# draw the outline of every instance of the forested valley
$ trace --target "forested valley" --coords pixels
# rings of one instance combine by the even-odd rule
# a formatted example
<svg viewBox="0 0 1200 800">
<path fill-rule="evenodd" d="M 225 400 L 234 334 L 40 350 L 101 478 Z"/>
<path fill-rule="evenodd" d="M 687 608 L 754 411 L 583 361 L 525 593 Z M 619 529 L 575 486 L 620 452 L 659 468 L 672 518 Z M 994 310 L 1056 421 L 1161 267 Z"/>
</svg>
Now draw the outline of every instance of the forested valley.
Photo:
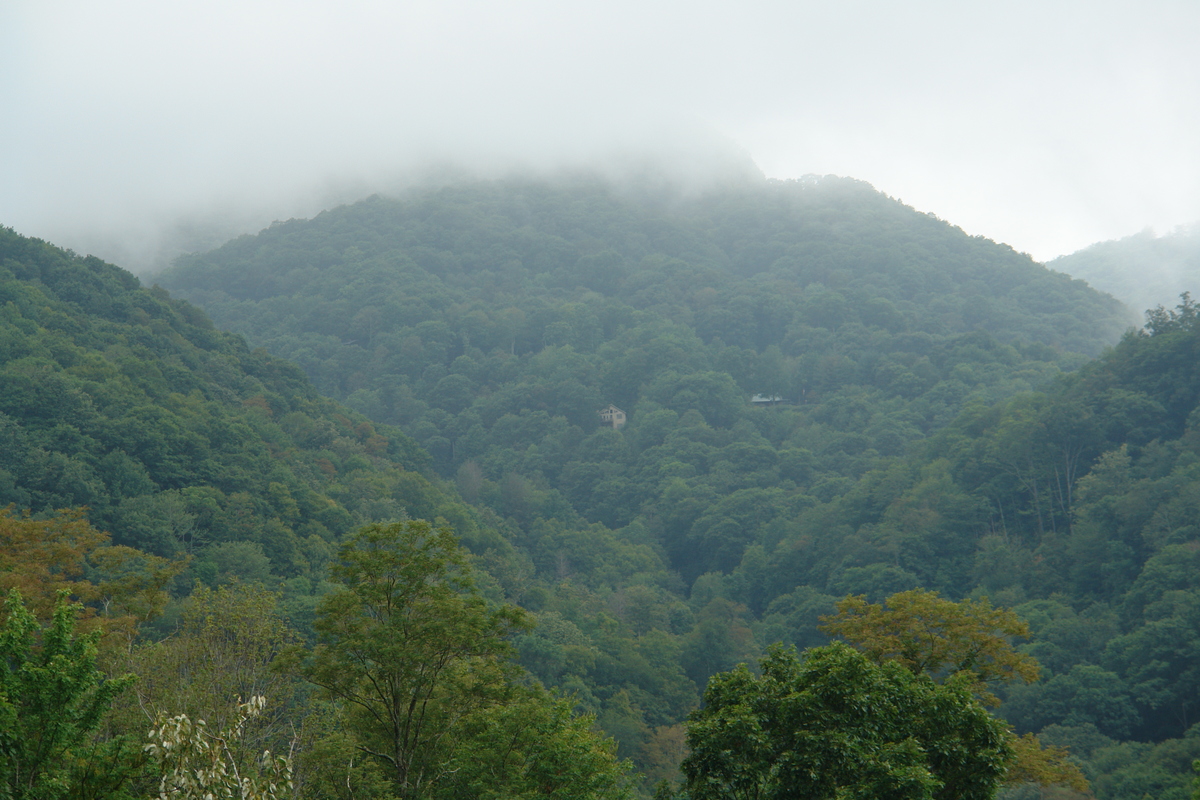
<svg viewBox="0 0 1200 800">
<path fill-rule="evenodd" d="M 1000 797 L 1190 798 L 1200 745 L 1200 325 L 1193 301 L 1149 312 L 1145 328 L 1126 331 L 1128 309 L 1086 285 L 845 178 L 749 183 L 692 195 L 659 185 L 623 187 L 585 178 L 464 183 L 365 200 L 180 259 L 148 289 L 120 268 L 0 230 L 0 508 L 0 587 L 7 591 L 0 724 L 8 726 L 32 631 L 77 653 L 101 677 L 78 694 L 112 706 L 79 715 L 66 769 L 83 793 L 52 792 L 65 778 L 46 765 L 41 797 L 155 795 L 191 763 L 240 764 L 263 798 L 288 777 L 301 797 L 718 797 L 704 780 L 744 767 L 714 743 L 743 697 L 772 697 L 790 679 L 847 692 L 851 678 L 898 703 L 962 709 L 997 781 L 1021 741 L 1059 749 L 1089 782 L 1011 769 Z M 907 678 L 855 619 L 902 625 L 884 607 L 920 616 L 1011 609 L 997 629 L 1019 670 L 992 674 L 980 662 L 931 659 Z M 934 772 L 892 797 L 991 797 L 987 786 L 951 795 L 949 772 Z M 227 758 L 199 746 L 198 719 L 232 743 Z M 878 780 L 915 775 L 905 749 Z M 361 687 L 383 673 L 391 690 L 364 697 Z M 73 614 L 54 598 L 61 588 L 84 607 Z M 796 719 L 822 719 L 822 708 L 798 707 Z M 425 717 L 395 711 L 417 697 Z M 777 643 L 814 654 L 802 663 Z"/>
</svg>

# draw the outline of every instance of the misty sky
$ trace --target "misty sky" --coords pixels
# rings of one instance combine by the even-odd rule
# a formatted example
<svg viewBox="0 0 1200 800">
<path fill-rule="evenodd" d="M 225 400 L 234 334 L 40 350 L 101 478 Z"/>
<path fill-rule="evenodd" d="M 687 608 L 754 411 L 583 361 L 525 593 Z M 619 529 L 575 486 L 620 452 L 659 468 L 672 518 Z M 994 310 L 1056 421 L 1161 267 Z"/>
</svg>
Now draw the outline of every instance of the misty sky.
<svg viewBox="0 0 1200 800">
<path fill-rule="evenodd" d="M 476 170 L 624 164 L 662 157 L 672 170 L 702 179 L 749 158 L 770 178 L 832 173 L 860 178 L 915 207 L 1044 259 L 1151 227 L 1161 232 L 1200 220 L 1200 8 L 1198 0 L 1123 2 L 954 2 L 552 1 L 228 2 L 0 0 L 0 224 L 136 268 L 149 267 L 165 241 L 202 241 L 206 231 L 233 234 L 390 186 L 431 162 L 457 163 Z"/>
</svg>

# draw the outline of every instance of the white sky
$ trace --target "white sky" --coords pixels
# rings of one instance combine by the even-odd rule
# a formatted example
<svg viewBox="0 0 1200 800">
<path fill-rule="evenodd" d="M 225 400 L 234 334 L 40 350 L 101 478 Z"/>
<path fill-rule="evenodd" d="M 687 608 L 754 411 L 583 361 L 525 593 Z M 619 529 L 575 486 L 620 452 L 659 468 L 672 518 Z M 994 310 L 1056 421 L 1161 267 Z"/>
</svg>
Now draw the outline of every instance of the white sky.
<svg viewBox="0 0 1200 800">
<path fill-rule="evenodd" d="M 772 178 L 831 173 L 858 177 L 920 209 L 1044 259 L 1150 227 L 1162 232 L 1200 219 L 1200 0 L 945 2 L 655 0 L 371 1 L 0 0 L 0 224 L 136 268 L 148 266 L 162 241 L 189 220 L 232 234 L 385 186 L 431 158 L 479 167 L 521 163 L 553 167 L 646 152 L 693 164 L 724 147 L 741 148 Z"/>
</svg>

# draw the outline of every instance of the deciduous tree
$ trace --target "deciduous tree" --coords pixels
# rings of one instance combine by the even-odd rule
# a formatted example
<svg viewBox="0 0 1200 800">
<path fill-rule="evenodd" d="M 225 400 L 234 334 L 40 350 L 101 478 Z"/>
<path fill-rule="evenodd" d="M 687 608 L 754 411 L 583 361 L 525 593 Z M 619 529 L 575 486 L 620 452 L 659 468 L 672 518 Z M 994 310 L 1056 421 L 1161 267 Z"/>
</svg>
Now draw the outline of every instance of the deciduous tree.
<svg viewBox="0 0 1200 800">
<path fill-rule="evenodd" d="M 927 676 L 914 674 L 893 662 L 877 663 L 841 643 L 808 650 L 802 660 L 794 650 L 775 646 L 761 664 L 762 677 L 756 677 L 745 666 L 713 677 L 705 693 L 703 708 L 691 715 L 687 736 L 691 751 L 682 764 L 691 800 L 822 800 L 826 798 L 889 798 L 893 800 L 985 800 L 994 796 L 1011 758 L 1011 744 L 1004 725 L 989 715 L 974 696 L 962 675 L 938 685 Z"/>
<path fill-rule="evenodd" d="M 838 615 L 822 618 L 824 632 L 840 635 L 877 664 L 897 663 L 913 674 L 954 682 L 971 690 L 984 704 L 999 705 L 999 701 L 988 689 L 989 682 L 1036 681 L 1040 670 L 1037 660 L 1014 649 L 1012 638 L 1029 636 L 1029 626 L 1009 609 L 993 608 L 986 598 L 958 603 L 939 597 L 937 593 L 918 589 L 891 595 L 883 605 L 867 603 L 863 596 L 848 596 L 838 603 Z M 1019 737 L 1005 727 L 1007 742 L 1013 755 L 1005 780 L 1009 783 L 1035 782 L 1044 785 L 1064 785 L 1085 792 L 1089 784 L 1077 766 L 1066 759 L 1066 751 L 1059 748 L 1043 749 L 1035 737 Z"/>
<path fill-rule="evenodd" d="M 266 704 L 265 696 L 257 695 L 238 705 L 238 715 L 229 728 L 210 730 L 204 719 L 193 720 L 186 714 L 159 718 L 149 735 L 150 742 L 145 749 L 162 770 L 157 800 L 211 800 L 216 797 L 234 800 L 277 800 L 292 794 L 291 759 L 264 751 L 252 760 L 239 756 L 239 745 L 247 722 L 262 712 Z"/>
<path fill-rule="evenodd" d="M 47 800 L 125 797 L 124 785 L 139 770 L 137 748 L 123 739 L 96 741 L 93 737 L 114 698 L 131 684 L 133 677 L 106 678 L 96 666 L 99 630 L 76 637 L 73 625 L 81 607 L 68 603 L 66 591 L 60 592 L 49 626 L 41 626 L 16 589 L 11 589 L 5 604 L 7 617 L 0 631 L 0 795 L 8 800 Z"/>
<path fill-rule="evenodd" d="M 315 625 L 320 641 L 309 654 L 295 647 L 280 660 L 341 704 L 357 750 L 381 764 L 399 798 L 485 797 L 546 797 L 613 798 L 623 796 L 622 772 L 604 741 L 541 689 L 521 685 L 521 671 L 511 659 L 510 634 L 529 627 L 525 613 L 513 606 L 491 606 L 475 590 L 466 560 L 451 531 L 419 520 L 367 525 L 351 537 L 340 552 L 340 563 L 330 571 L 341 587 L 322 602 Z"/>
<path fill-rule="evenodd" d="M 942 598 L 935 592 L 917 589 L 894 594 L 882 604 L 869 604 L 864 596 L 848 596 L 837 603 L 838 614 L 822 618 L 821 631 L 841 636 L 876 662 L 896 661 L 914 674 L 927 674 L 938 679 L 961 672 L 973 676 L 972 687 L 986 705 L 998 705 L 998 700 L 987 688 L 988 682 L 1021 680 L 1028 683 L 1038 679 L 1038 664 L 1033 658 L 1014 649 L 1012 638 L 1029 636 L 1028 625 L 1010 610 L 993 608 L 987 599 L 956 602 Z"/>
</svg>

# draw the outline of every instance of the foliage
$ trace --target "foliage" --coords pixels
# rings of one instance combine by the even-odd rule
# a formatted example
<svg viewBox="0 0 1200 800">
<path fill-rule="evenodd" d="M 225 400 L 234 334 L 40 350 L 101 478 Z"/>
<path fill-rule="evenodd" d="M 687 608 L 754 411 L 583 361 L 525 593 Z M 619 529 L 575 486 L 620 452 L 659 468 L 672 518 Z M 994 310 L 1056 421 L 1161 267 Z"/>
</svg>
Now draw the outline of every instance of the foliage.
<svg viewBox="0 0 1200 800">
<path fill-rule="evenodd" d="M 141 732 L 147 717 L 153 720 L 182 714 L 191 720 L 204 720 L 209 731 L 236 731 L 238 735 L 226 739 L 223 746 L 239 759 L 247 759 L 265 749 L 287 748 L 296 711 L 295 680 L 271 668 L 272 663 L 285 647 L 296 642 L 298 637 L 281 619 L 277 595 L 256 587 L 236 585 L 217 589 L 199 588 L 180 604 L 178 625 L 170 635 L 159 641 L 139 642 L 129 649 L 122 665 L 139 678 L 130 693 L 118 703 L 113 726 Z M 245 708 L 239 698 L 275 697 L 270 707 Z"/>
<path fill-rule="evenodd" d="M 691 752 L 683 762 L 688 795 L 696 800 L 739 798 L 770 800 L 788 798 L 955 798 L 959 800 L 993 798 L 1012 754 L 1004 726 L 986 712 L 959 678 L 953 676 L 941 686 L 892 662 L 877 664 L 843 644 L 809 650 L 802 661 L 793 650 L 774 648 L 761 664 L 761 678 L 744 667 L 714 677 L 706 690 L 704 707 L 691 716 L 688 735 Z"/>
<path fill-rule="evenodd" d="M 1115 340 L 1126 321 L 1118 304 L 1006 248 L 920 214 L 856 181 L 828 178 L 719 187 L 700 195 L 609 185 L 600 180 L 467 182 L 371 199 L 305 220 L 282 223 L 208 253 L 185 257 L 157 279 L 251 341 L 299 364 L 316 387 L 382 424 L 398 425 L 430 452 L 433 466 L 514 549 L 485 560 L 512 602 L 563 616 L 586 638 L 586 660 L 535 633 L 523 645 L 521 663 L 551 685 L 575 693 L 643 772 L 672 773 L 652 732 L 679 724 L 709 674 L 758 655 L 773 636 L 816 645 L 815 616 L 798 611 L 768 628 L 756 625 L 774 601 L 804 586 L 825 597 L 865 593 L 872 601 L 918 585 L 958 598 L 975 588 L 977 542 L 993 523 L 996 504 L 962 488 L 952 459 L 908 460 L 971 403 L 983 407 L 1048 384 Z M 1011 427 L 1017 441 L 987 454 L 1005 470 L 996 482 L 1007 524 L 1053 531 L 1069 523 L 1072 497 L 1035 407 Z M 1062 442 L 1074 481 L 1098 446 Z M 602 426 L 596 411 L 612 402 L 630 414 L 621 431 Z M 670 644 L 657 650 L 660 680 L 643 667 L 649 632 Z M 784 398 L 769 408 L 750 404 L 755 393 Z"/>
<path fill-rule="evenodd" d="M 13 800 L 57 800 L 61 798 L 97 798 L 124 797 L 125 784 L 139 771 L 136 755 L 123 740 L 95 741 L 93 737 L 116 696 L 130 687 L 133 677 L 106 678 L 97 668 L 98 631 L 76 637 L 73 624 L 80 607 L 68 603 L 66 591 L 61 591 L 49 625 L 43 628 L 24 604 L 19 590 L 11 589 L 5 604 L 7 617 L 0 632 L 0 794 Z"/>
<path fill-rule="evenodd" d="M 238 578 L 270 582 L 282 578 L 319 578 L 339 536 L 365 521 L 404 514 L 445 516 L 463 524 L 463 535 L 471 541 L 479 523 L 421 474 L 428 458 L 411 440 L 319 397 L 296 367 L 247 347 L 241 338 L 218 331 L 197 308 L 171 299 L 160 289 L 147 290 L 120 268 L 0 229 L 0 506 L 12 504 L 38 521 L 62 508 L 88 507 L 88 519 L 97 529 L 112 531 L 112 545 L 105 558 L 191 560 L 184 587 L 198 579 L 212 586 Z M 135 573 L 133 565 L 113 562 L 106 569 L 116 577 Z M 62 535 L 75 537 L 63 519 Z M 152 607 L 144 607 L 139 617 L 152 617 Z"/>
<path fill-rule="evenodd" d="M 1110 301 L 1018 254 L 909 209 L 856 182 L 830 178 L 682 194 L 588 181 L 501 181 L 416 190 L 288 223 L 184 261 L 163 281 L 205 305 L 255 343 L 292 358 L 311 376 L 214 328 L 200 311 L 106 264 L 0 230 L 0 504 L 16 504 L 0 525 L 0 584 L 20 587 L 35 615 L 49 620 L 58 587 L 85 603 L 77 625 L 140 634 L 127 667 L 104 645 L 100 668 L 140 673 L 139 695 L 154 708 L 226 726 L 232 697 L 264 693 L 280 700 L 245 728 L 245 750 L 279 749 L 283 724 L 296 724 L 298 790 L 314 797 L 387 796 L 383 763 L 358 751 L 348 708 L 301 693 L 262 666 L 280 648 L 282 617 L 310 642 L 337 548 L 348 533 L 371 521 L 443 517 L 469 551 L 478 598 L 521 604 L 538 626 L 510 637 L 520 665 L 587 711 L 648 780 L 674 779 L 681 754 L 681 724 L 708 678 L 782 640 L 805 648 L 825 643 L 817 622 L 847 593 L 873 604 L 918 586 L 951 600 L 987 596 L 1029 621 L 1031 638 L 1017 649 L 1042 663 L 1041 682 L 990 685 L 1020 740 L 1068 746 L 1102 798 L 1185 797 L 1195 739 L 1200 491 L 1199 340 L 1189 296 L 1089 364 L 1068 351 L 1097 352 L 1114 340 L 1121 313 Z M 460 734 L 512 723 L 522 678 Z M 128 691 L 100 740 L 144 725 Z M 602 426 L 595 411 L 612 401 L 630 413 L 622 431 Z M 785 398 L 765 408 L 747 402 L 754 393 Z M 544 695 L 530 718 L 554 720 Z M 188 600 L 196 585 L 230 593 Z M 220 612 L 189 617 L 207 602 Z"/>
<path fill-rule="evenodd" d="M 261 712 L 267 700 L 260 694 L 239 705 L 239 713 L 230 728 L 211 734 L 204 720 L 193 721 L 185 714 L 159 719 L 149 734 L 150 742 L 144 748 L 162 772 L 158 795 L 161 800 L 208 800 L 212 798 L 232 798 L 236 800 L 277 800 L 291 794 L 292 784 L 290 759 L 264 751 L 255 762 L 246 762 L 236 757 L 237 745 L 246 722 Z"/>
<path fill-rule="evenodd" d="M 892 595 L 882 604 L 868 604 L 863 596 L 849 596 L 838 602 L 838 615 L 823 618 L 822 631 L 842 637 L 876 663 L 896 662 L 914 674 L 940 679 L 956 678 L 986 705 L 999 705 L 999 699 L 988 690 L 988 683 L 1033 682 L 1039 678 L 1039 665 L 1035 659 L 1014 649 L 1012 638 L 1030 636 L 1029 626 L 1010 610 L 993 608 L 986 598 L 957 603 L 940 597 L 934 592 L 913 590 Z M 1005 777 L 1006 783 L 1033 783 L 1041 785 L 1065 785 L 1086 793 L 1089 783 L 1062 748 L 1044 748 L 1032 733 L 1020 738 L 1009 733 L 1014 758 Z"/>
<path fill-rule="evenodd" d="M 987 599 L 954 602 L 940 597 L 936 592 L 913 590 L 891 595 L 883 605 L 868 603 L 864 596 L 849 596 L 838 602 L 836 616 L 823 618 L 822 631 L 840 636 L 876 662 L 894 660 L 913 673 L 941 677 L 963 673 L 968 680 L 973 679 L 974 690 L 987 705 L 998 705 L 999 700 L 985 688 L 992 681 L 1008 682 L 1019 679 L 1027 683 L 1038 679 L 1038 664 L 1033 658 L 1014 649 L 1012 639 L 1029 637 L 1029 626 L 1010 610 L 993 608 Z"/>
<path fill-rule="evenodd" d="M 450 531 L 420 520 L 365 526 L 346 541 L 331 575 L 342 587 L 322 600 L 316 625 L 320 643 L 307 655 L 295 648 L 286 663 L 343 705 L 359 749 L 382 763 L 398 798 L 455 796 L 455 785 L 480 796 L 526 796 L 531 792 L 584 797 L 611 796 L 619 781 L 610 756 L 584 724 L 572 721 L 563 704 L 545 706 L 544 694 L 518 686 L 519 671 L 509 660 L 509 635 L 528 626 L 525 615 L 514 606 L 490 607 L 475 590 L 464 554 Z"/>
<path fill-rule="evenodd" d="M 46 519 L 33 519 L 28 511 L 17 515 L 11 507 L 0 511 L 0 588 L 19 591 L 36 617 L 49 619 L 59 604 L 57 599 L 62 591 L 82 602 L 78 609 L 79 620 L 86 631 L 96 627 L 107 633 L 120 633 L 127 643 L 137 625 L 160 613 L 167 600 L 166 586 L 186 565 L 124 547 L 108 545 L 109 536 L 93 527 L 85 518 L 83 509 L 63 510 Z"/>
<path fill-rule="evenodd" d="M 492 707 L 472 720 L 468 739 L 458 751 L 439 796 L 447 798 L 473 797 L 482 800 L 532 800 L 536 798 L 567 798 L 583 800 L 611 800 L 630 797 L 627 776 L 628 762 L 617 762 L 612 741 L 597 735 L 593 728 L 594 717 L 576 715 L 570 700 L 550 698 L 539 688 L 516 693 L 505 705 Z"/>
<path fill-rule="evenodd" d="M 1014 736 L 1010 740 L 1014 756 L 1005 777 L 1006 785 L 1032 784 L 1039 787 L 1044 791 L 1046 787 L 1068 788 L 1082 794 L 1088 794 L 1091 788 L 1085 776 L 1074 760 L 1070 759 L 1069 751 L 1063 747 L 1045 745 L 1033 734 Z"/>
</svg>

